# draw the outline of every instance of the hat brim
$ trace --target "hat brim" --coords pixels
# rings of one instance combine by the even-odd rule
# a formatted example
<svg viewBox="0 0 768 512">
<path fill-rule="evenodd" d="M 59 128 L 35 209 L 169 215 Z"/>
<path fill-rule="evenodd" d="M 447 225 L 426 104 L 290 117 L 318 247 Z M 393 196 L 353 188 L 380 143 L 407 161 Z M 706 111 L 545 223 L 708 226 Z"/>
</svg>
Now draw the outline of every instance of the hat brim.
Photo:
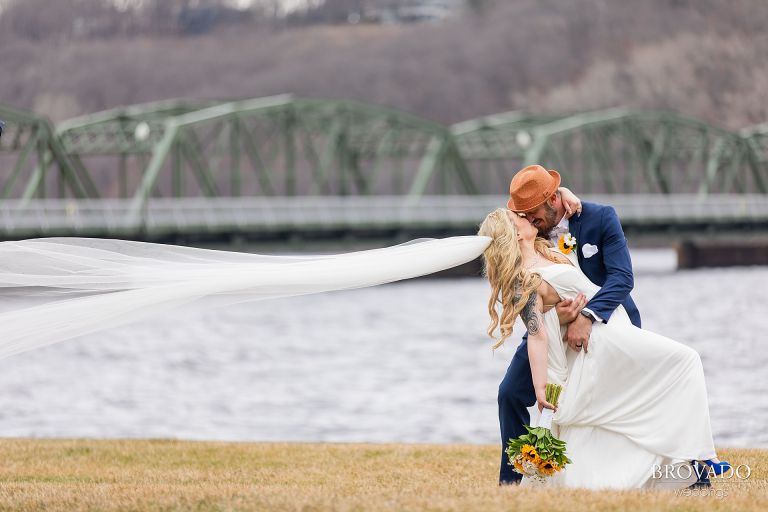
<svg viewBox="0 0 768 512">
<path fill-rule="evenodd" d="M 515 204 L 513 197 L 510 197 L 507 203 L 507 208 L 512 211 L 518 213 L 529 211 L 537 208 L 543 204 L 556 192 L 560 185 L 561 181 L 561 176 L 556 170 L 548 170 L 549 175 L 554 179 L 544 192 L 541 200 L 537 201 L 529 201 L 528 203 L 520 204 Z"/>
</svg>

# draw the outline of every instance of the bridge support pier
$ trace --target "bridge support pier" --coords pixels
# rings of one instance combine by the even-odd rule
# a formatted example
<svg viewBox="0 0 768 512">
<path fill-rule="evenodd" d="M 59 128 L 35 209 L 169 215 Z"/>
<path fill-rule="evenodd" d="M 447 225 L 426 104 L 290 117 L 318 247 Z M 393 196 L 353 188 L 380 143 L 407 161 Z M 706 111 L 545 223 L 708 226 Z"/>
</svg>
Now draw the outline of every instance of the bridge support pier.
<svg viewBox="0 0 768 512">
<path fill-rule="evenodd" d="M 678 257 L 678 269 L 691 269 L 705 267 L 716 267 L 762 265 L 768 265 L 768 241 L 758 242 L 710 241 L 695 241 L 688 240 L 675 244 Z"/>
</svg>

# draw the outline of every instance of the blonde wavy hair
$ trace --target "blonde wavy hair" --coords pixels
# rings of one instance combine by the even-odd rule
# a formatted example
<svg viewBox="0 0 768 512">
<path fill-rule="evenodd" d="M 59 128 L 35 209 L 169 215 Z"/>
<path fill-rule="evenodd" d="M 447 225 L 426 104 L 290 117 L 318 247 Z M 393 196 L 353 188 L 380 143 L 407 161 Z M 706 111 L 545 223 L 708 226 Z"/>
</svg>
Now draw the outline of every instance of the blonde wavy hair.
<svg viewBox="0 0 768 512">
<path fill-rule="evenodd" d="M 530 271 L 523 266 L 523 260 L 515 226 L 505 208 L 498 208 L 487 215 L 479 228 L 478 235 L 491 237 L 492 241 L 483 254 L 484 263 L 483 274 L 488 279 L 491 286 L 491 293 L 488 305 L 488 310 L 491 320 L 486 333 L 496 341 L 492 349 L 500 348 L 512 333 L 514 323 L 532 294 L 536 291 L 542 280 L 540 274 Z M 571 263 L 564 257 L 560 257 L 548 249 L 553 245 L 542 237 L 537 237 L 534 242 L 534 248 L 543 257 L 555 263 Z M 501 303 L 501 315 L 497 312 L 496 303 Z M 500 330 L 500 336 L 497 340 L 495 333 L 498 326 Z"/>
</svg>

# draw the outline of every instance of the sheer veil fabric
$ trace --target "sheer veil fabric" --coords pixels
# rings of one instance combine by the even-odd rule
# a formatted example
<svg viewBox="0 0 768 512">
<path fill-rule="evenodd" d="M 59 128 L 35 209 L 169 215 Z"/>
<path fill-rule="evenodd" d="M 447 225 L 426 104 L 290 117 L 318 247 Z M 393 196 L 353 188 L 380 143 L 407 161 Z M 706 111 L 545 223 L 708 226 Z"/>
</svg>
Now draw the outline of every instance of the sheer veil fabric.
<svg viewBox="0 0 768 512">
<path fill-rule="evenodd" d="M 330 255 L 272 256 L 111 239 L 79 238 L 42 238 L 0 243 L 0 358 L 163 313 L 180 306 L 206 297 L 216 296 L 218 305 L 302 295 L 372 286 L 429 274 L 463 264 L 477 258 L 491 242 L 491 238 L 480 236 L 457 236 L 440 239 L 420 239 L 385 248 Z"/>
</svg>

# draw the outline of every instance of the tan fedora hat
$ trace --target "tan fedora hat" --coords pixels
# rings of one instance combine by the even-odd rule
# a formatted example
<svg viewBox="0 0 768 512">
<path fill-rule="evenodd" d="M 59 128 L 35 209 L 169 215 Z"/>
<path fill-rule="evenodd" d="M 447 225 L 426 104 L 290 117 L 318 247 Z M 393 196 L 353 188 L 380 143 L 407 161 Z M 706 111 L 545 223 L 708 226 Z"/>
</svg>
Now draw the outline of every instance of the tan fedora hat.
<svg viewBox="0 0 768 512">
<path fill-rule="evenodd" d="M 539 165 L 530 165 L 517 172 L 512 179 L 510 185 L 510 198 L 506 206 L 511 210 L 517 212 L 525 212 L 536 208 L 545 202 L 558 188 L 561 182 L 560 174 L 554 170 L 547 171 L 545 168 Z"/>
</svg>

